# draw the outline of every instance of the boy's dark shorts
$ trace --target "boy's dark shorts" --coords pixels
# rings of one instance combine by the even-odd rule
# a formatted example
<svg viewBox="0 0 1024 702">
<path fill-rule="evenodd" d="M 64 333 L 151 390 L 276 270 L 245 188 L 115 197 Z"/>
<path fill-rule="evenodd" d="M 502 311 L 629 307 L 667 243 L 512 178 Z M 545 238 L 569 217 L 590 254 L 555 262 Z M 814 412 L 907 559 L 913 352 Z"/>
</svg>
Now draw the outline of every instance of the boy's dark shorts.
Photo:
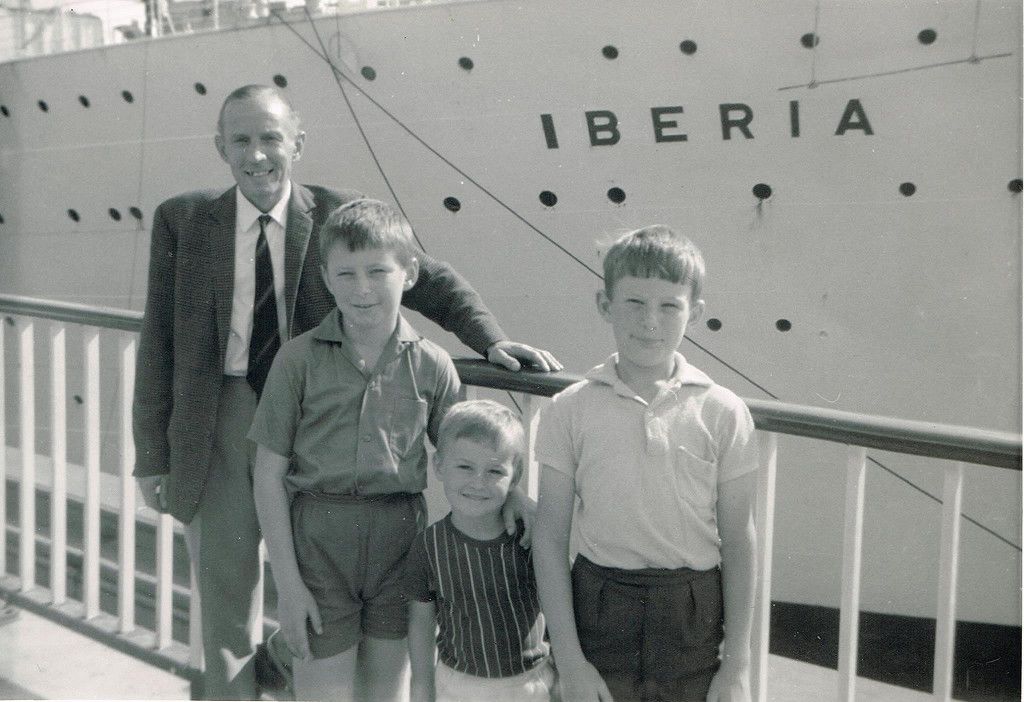
<svg viewBox="0 0 1024 702">
<path fill-rule="evenodd" d="M 425 505 L 421 494 L 398 493 L 386 495 L 358 496 L 298 493 L 291 503 L 291 519 L 296 558 L 301 577 L 317 603 L 324 633 L 318 634 L 308 626 L 309 643 L 313 657 L 319 659 L 330 657 L 355 646 L 363 638 L 401 639 L 407 635 L 407 606 L 401 590 L 404 560 L 425 518 Z"/>
<path fill-rule="evenodd" d="M 719 665 L 719 646 L 723 638 L 723 612 L 720 568 L 698 571 L 683 568 L 675 570 L 654 569 L 624 570 L 600 566 L 578 555 L 571 573 L 577 630 L 584 655 L 602 676 L 616 702 L 631 700 L 705 700 L 710 683 Z"/>
</svg>

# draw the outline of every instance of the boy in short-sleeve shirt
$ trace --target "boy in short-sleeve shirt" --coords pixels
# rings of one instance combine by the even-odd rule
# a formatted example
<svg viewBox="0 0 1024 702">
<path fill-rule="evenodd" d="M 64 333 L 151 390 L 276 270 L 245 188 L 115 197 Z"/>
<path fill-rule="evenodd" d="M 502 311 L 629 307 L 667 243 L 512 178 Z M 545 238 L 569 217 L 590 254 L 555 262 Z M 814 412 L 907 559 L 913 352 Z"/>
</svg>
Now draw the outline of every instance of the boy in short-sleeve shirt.
<svg viewBox="0 0 1024 702">
<path fill-rule="evenodd" d="M 338 305 L 319 326 L 284 345 L 274 360 L 248 436 L 258 445 L 253 477 L 257 511 L 279 594 L 280 629 L 293 656 L 295 694 L 298 699 L 349 699 L 355 693 L 357 672 L 369 700 L 400 699 L 405 686 L 407 615 L 401 588 L 402 563 L 421 525 L 427 460 L 423 439 L 425 433 L 434 441 L 443 414 L 457 400 L 458 378 L 450 358 L 441 348 L 420 337 L 399 314 L 402 293 L 414 284 L 419 270 L 408 223 L 384 202 L 357 199 L 333 212 L 319 233 L 324 280 Z"/>
<path fill-rule="evenodd" d="M 677 350 L 688 324 L 702 312 L 703 261 L 693 244 L 669 228 L 655 225 L 624 236 L 610 249 L 605 261 L 605 289 L 598 294 L 598 310 L 611 324 L 619 351 L 557 396 L 542 415 L 535 452 L 542 468 L 535 558 L 542 604 L 547 617 L 565 699 L 593 699 L 609 691 L 615 700 L 741 700 L 749 698 L 749 644 L 753 597 L 753 535 L 751 510 L 754 476 L 759 461 L 753 423 L 744 402 L 688 363 Z M 567 556 L 570 524 L 577 536 L 578 554 L 570 572 Z"/>
</svg>

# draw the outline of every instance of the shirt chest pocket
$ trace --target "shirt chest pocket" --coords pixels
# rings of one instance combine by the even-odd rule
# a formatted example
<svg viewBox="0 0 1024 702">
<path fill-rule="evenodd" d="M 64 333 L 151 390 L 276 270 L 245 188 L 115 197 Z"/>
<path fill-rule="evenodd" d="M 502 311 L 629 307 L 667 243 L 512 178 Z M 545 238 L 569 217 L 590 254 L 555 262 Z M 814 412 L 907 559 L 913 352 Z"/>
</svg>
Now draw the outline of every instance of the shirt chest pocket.
<svg viewBox="0 0 1024 702">
<path fill-rule="evenodd" d="M 398 458 L 404 457 L 409 451 L 422 443 L 423 434 L 426 428 L 428 413 L 428 406 L 426 400 L 414 397 L 396 397 L 393 401 L 388 432 L 389 445 L 394 455 Z"/>
<path fill-rule="evenodd" d="M 711 512 L 715 507 L 717 500 L 717 463 L 713 455 L 709 459 L 697 454 L 697 450 L 677 443 L 674 447 L 675 454 L 674 477 L 678 494 L 700 513 Z"/>
</svg>

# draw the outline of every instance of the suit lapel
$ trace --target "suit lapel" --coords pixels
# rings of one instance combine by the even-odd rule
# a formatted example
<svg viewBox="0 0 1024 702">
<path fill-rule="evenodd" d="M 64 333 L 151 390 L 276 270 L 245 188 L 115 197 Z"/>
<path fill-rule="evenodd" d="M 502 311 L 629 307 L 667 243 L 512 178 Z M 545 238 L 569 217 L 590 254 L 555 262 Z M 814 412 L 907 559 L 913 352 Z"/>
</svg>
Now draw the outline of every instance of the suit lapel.
<svg viewBox="0 0 1024 702">
<path fill-rule="evenodd" d="M 285 295 L 289 337 L 293 336 L 293 324 L 296 299 L 309 243 L 313 221 L 310 213 L 315 207 L 314 199 L 310 191 L 297 183 L 293 183 L 289 202 L 285 240 Z M 319 273 L 313 270 L 314 275 Z"/>
<path fill-rule="evenodd" d="M 212 225 L 208 238 L 209 261 L 212 268 L 215 289 L 217 332 L 221 359 L 225 359 L 227 342 L 230 332 L 234 287 L 236 210 L 235 188 L 231 188 L 211 204 Z"/>
</svg>

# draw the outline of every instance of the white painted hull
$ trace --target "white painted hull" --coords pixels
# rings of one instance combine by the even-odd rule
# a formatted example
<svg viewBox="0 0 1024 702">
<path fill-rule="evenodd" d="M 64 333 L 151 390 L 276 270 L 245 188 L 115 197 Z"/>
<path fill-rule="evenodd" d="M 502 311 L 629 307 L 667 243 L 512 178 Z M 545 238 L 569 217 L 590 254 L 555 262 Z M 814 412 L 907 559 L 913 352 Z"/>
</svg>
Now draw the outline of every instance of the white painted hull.
<svg viewBox="0 0 1024 702">
<path fill-rule="evenodd" d="M 801 36 L 815 29 L 815 3 L 562 1 L 555 3 L 498 0 L 392 10 L 170 38 L 0 65 L 0 169 L 0 292 L 141 309 L 144 300 L 149 218 L 160 200 L 188 188 L 228 186 L 230 175 L 211 144 L 221 98 L 238 85 L 283 77 L 307 130 L 306 152 L 297 170 L 300 181 L 350 187 L 400 203 L 428 252 L 452 262 L 479 290 L 511 336 L 553 350 L 572 371 L 582 372 L 612 350 L 612 337 L 593 309 L 601 241 L 639 225 L 664 221 L 692 234 L 709 259 L 708 319 L 721 320 L 720 330 L 696 324 L 682 350 L 690 360 L 742 395 L 1019 432 L 1021 399 L 1021 196 L 1007 186 L 1021 175 L 1021 5 L 982 1 L 975 32 L 975 2 L 821 2 L 814 52 L 801 45 Z M 774 599 L 837 606 L 844 460 L 841 448 L 785 441 L 781 446 Z M 874 611 L 934 617 L 940 506 L 876 466 L 868 476 L 862 608 Z M 964 525 L 959 618 L 1020 625 L 1021 551 L 968 523 Z M 981 467 L 968 473 L 964 512 L 1019 546 L 1021 474 Z M 878 453 L 877 460 L 937 496 L 942 476 L 932 463 Z M 614 112 L 619 142 L 593 146 L 585 113 Z M 753 118 L 724 137 L 722 113 L 735 122 L 745 115 Z M 751 191 L 758 183 L 772 188 L 763 203 Z M 927 27 L 938 33 L 932 45 L 917 39 Z M 542 190 L 558 197 L 553 207 L 540 202 Z M 608 199 L 611 187 L 625 192 L 621 204 Z M 460 201 L 457 213 L 444 208 L 446 197 Z M 696 53 L 680 51 L 684 39 L 696 42 Z M 323 54 L 342 72 L 337 81 Z M 597 128 L 599 143 L 613 134 Z"/>
</svg>

